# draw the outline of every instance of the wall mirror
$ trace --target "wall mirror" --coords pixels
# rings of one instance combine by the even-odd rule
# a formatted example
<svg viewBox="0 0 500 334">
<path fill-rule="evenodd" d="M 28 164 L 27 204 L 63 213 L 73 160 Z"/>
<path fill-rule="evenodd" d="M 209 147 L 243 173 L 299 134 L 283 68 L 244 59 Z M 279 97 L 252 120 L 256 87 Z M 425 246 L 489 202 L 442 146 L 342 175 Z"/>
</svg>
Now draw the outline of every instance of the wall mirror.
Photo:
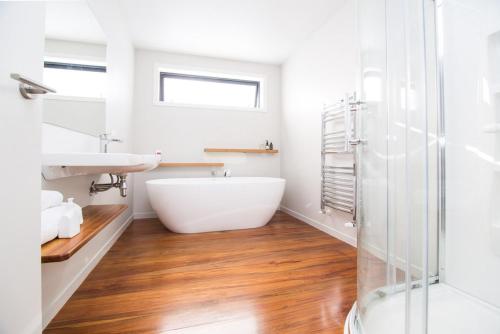
<svg viewBox="0 0 500 334">
<path fill-rule="evenodd" d="M 105 35 L 91 9 L 85 1 L 47 1 L 46 7 L 45 45 L 44 60 L 44 83 L 50 87 L 56 89 L 57 93 L 45 95 L 43 103 L 43 123 L 53 126 L 57 126 L 88 135 L 98 136 L 106 131 L 106 93 L 107 85 L 106 42 Z"/>
</svg>

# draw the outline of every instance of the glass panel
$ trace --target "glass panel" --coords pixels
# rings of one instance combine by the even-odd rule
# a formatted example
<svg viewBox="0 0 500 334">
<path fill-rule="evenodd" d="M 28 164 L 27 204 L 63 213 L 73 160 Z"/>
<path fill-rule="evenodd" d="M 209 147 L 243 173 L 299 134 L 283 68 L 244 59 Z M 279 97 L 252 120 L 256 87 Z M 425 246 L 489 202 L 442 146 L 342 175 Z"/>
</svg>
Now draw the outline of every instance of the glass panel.
<svg viewBox="0 0 500 334">
<path fill-rule="evenodd" d="M 433 103 L 428 101 L 435 101 L 435 79 L 432 52 L 428 46 L 432 26 L 433 8 L 421 0 L 388 0 L 383 3 L 361 0 L 358 8 L 361 44 L 362 88 L 362 99 L 365 108 L 360 115 L 361 138 L 366 139 L 358 158 L 360 166 L 360 215 L 358 241 L 358 292 L 359 320 L 364 334 L 408 334 L 427 333 L 427 296 L 429 277 L 437 276 L 437 227 L 436 198 L 437 188 L 436 111 Z"/>
<path fill-rule="evenodd" d="M 357 129 L 358 135 L 364 140 L 364 144 L 357 147 L 359 212 L 358 219 L 358 305 L 360 324 L 366 333 L 370 333 L 369 328 L 378 315 L 370 311 L 370 307 L 385 293 L 384 289 L 388 284 L 389 275 L 387 242 L 388 234 L 387 216 L 388 212 L 388 186 L 387 127 L 386 74 L 386 35 L 385 8 L 383 3 L 370 0 L 360 0 L 358 4 L 358 18 L 361 43 L 361 94 L 360 98 L 363 103 L 359 111 Z"/>
<path fill-rule="evenodd" d="M 400 138 L 394 139 L 405 144 L 401 151 L 403 162 L 394 169 L 402 175 L 401 182 L 396 182 L 396 195 L 393 203 L 396 208 L 404 207 L 404 210 L 399 210 L 394 225 L 406 225 L 400 229 L 401 235 L 395 234 L 395 243 L 402 250 L 395 255 L 404 259 L 403 263 L 394 263 L 397 267 L 405 270 L 405 333 L 427 334 L 428 314 L 428 294 L 429 276 L 437 276 L 436 260 L 437 256 L 437 226 L 436 213 L 430 210 L 430 200 L 437 198 L 429 193 L 436 193 L 436 166 L 431 166 L 430 162 L 436 162 L 437 151 L 431 147 L 432 133 L 437 132 L 430 126 L 436 123 L 430 121 L 431 116 L 435 118 L 436 112 L 430 92 L 434 91 L 435 72 L 431 70 L 435 57 L 429 48 L 433 45 L 429 40 L 428 31 L 434 32 L 433 26 L 426 27 L 427 19 L 433 17 L 432 2 L 425 0 L 407 0 L 405 1 L 391 1 L 394 11 L 388 15 L 388 22 L 396 22 L 402 19 L 402 32 L 393 34 L 395 41 L 390 44 L 401 65 L 393 71 L 399 75 L 391 83 L 393 90 L 390 96 L 398 96 L 392 109 L 398 119 L 394 119 L 395 123 L 391 123 L 392 127 L 401 127 Z M 428 252 L 432 243 L 433 253 Z M 430 267 L 430 257 L 434 267 Z"/>
<path fill-rule="evenodd" d="M 212 80 L 206 80 L 202 77 L 198 78 L 191 78 L 163 77 L 162 91 L 162 101 L 170 103 L 194 105 L 217 106 L 248 108 L 259 108 L 259 82 L 247 83 L 239 83 L 236 79 L 234 83 L 230 79 Z"/>
<path fill-rule="evenodd" d="M 364 334 L 389 333 L 421 334 L 500 333 L 500 248 L 500 214 L 498 208 L 500 197 L 500 178 L 496 178 L 500 163 L 500 145 L 496 134 L 500 133 L 500 3 L 496 0 L 444 0 L 437 3 L 436 23 L 432 2 L 423 0 L 385 0 L 385 7 L 367 0 L 360 0 L 359 14 L 362 61 L 362 97 L 365 109 L 359 114 L 361 137 L 366 140 L 359 154 L 360 171 L 359 260 L 359 320 Z M 437 71 L 440 75 L 441 115 L 436 111 L 437 85 L 434 79 Z M 435 37 L 438 44 L 439 72 L 435 63 Z M 437 217 L 440 217 L 439 244 L 440 257 L 438 262 L 438 230 Z M 436 26 L 438 37 L 433 33 Z"/>
</svg>

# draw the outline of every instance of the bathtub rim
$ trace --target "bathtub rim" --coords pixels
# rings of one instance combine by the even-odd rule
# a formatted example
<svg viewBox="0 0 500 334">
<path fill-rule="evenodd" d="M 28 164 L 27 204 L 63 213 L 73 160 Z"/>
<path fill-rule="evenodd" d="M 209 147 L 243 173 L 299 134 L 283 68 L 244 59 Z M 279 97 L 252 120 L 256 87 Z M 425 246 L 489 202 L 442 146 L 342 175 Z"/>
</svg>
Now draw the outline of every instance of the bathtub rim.
<svg viewBox="0 0 500 334">
<path fill-rule="evenodd" d="M 156 186 L 167 185 L 204 185 L 227 184 L 263 184 L 282 183 L 286 183 L 286 179 L 277 177 L 188 177 L 184 178 L 162 178 L 147 180 L 145 183 L 148 185 Z"/>
</svg>

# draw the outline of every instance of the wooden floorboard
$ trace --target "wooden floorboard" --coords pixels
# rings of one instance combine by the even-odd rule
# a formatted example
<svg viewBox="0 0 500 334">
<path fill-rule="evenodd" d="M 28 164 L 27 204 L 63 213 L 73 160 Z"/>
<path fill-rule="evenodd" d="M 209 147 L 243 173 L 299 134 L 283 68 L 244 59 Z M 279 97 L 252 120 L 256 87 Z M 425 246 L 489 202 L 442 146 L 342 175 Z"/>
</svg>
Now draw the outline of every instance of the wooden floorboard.
<svg viewBox="0 0 500 334">
<path fill-rule="evenodd" d="M 203 334 L 342 333 L 344 320 L 356 296 L 356 249 L 282 212 L 278 212 L 267 226 L 255 229 L 197 234 L 177 234 L 167 231 L 157 219 L 147 219 L 134 221 L 48 326 L 43 333 L 136 333 Z"/>
</svg>

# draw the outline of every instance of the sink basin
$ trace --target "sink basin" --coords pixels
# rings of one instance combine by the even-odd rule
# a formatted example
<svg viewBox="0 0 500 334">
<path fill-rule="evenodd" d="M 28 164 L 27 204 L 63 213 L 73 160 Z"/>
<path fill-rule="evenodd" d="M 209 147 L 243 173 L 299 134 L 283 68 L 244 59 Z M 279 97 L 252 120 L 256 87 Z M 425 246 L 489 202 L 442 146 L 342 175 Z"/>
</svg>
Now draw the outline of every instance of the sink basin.
<svg viewBox="0 0 500 334">
<path fill-rule="evenodd" d="M 145 155 L 122 153 L 46 153 L 42 155 L 42 175 L 48 180 L 72 176 L 109 173 L 117 175 L 151 170 L 157 167 L 160 161 L 161 157 L 156 155 Z"/>
</svg>

